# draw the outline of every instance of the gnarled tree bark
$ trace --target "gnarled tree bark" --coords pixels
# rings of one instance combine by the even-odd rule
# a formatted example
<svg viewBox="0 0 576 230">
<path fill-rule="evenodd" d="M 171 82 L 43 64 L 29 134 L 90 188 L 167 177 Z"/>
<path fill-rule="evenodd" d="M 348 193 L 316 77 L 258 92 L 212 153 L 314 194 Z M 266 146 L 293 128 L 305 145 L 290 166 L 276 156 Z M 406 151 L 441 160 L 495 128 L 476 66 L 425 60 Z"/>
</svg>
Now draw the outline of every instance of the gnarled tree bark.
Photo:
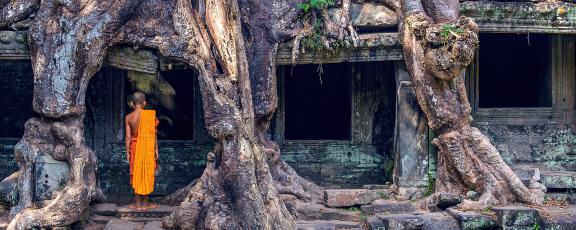
<svg viewBox="0 0 576 230">
<path fill-rule="evenodd" d="M 458 17 L 459 7 L 459 0 L 406 0 L 402 2 L 401 16 L 402 14 L 401 37 L 404 48 L 406 63 L 414 85 L 418 102 L 429 121 L 429 125 L 438 137 L 433 142 L 438 148 L 438 172 L 436 181 L 435 192 L 447 192 L 462 195 L 471 190 L 481 194 L 478 201 L 465 200 L 459 207 L 468 210 L 480 210 L 488 206 L 506 204 L 517 201 L 529 204 L 542 204 L 546 188 L 534 180 L 526 187 L 503 160 L 498 151 L 479 130 L 471 126 L 471 108 L 466 95 L 463 72 L 472 60 L 478 44 L 478 27 L 470 18 Z"/>
</svg>

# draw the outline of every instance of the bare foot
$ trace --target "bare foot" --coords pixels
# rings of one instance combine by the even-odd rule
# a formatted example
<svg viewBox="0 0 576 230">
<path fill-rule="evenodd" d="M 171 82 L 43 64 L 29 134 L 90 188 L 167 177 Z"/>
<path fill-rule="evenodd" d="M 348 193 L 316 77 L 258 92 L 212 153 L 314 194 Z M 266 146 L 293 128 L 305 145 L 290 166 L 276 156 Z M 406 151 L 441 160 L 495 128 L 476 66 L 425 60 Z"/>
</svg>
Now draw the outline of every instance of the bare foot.
<svg viewBox="0 0 576 230">
<path fill-rule="evenodd" d="M 128 206 L 129 209 L 130 207 L 130 209 L 139 211 L 143 209 L 142 208 L 140 205 L 134 204 L 132 204 Z"/>
<path fill-rule="evenodd" d="M 143 206 L 141 210 L 146 211 L 146 210 L 150 210 L 158 207 L 156 204 L 150 203 L 148 204 L 144 206 Z"/>
</svg>

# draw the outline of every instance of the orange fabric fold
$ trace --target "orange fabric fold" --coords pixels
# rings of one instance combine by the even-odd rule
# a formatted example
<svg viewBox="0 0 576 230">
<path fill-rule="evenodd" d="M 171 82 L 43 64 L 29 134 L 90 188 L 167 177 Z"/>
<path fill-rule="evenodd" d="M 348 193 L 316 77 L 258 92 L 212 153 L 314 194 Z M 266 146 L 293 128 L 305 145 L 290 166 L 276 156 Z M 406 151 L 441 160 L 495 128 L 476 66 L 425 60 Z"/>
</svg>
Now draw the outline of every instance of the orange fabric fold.
<svg viewBox="0 0 576 230">
<path fill-rule="evenodd" d="M 135 193 L 139 195 L 147 195 L 153 192 L 154 188 L 154 175 L 156 167 L 155 148 L 156 150 L 156 112 L 153 110 L 141 110 L 140 119 L 138 129 L 136 136 L 134 151 L 132 151 L 132 142 L 130 146 L 131 155 L 133 162 L 131 160 L 131 183 Z"/>
</svg>

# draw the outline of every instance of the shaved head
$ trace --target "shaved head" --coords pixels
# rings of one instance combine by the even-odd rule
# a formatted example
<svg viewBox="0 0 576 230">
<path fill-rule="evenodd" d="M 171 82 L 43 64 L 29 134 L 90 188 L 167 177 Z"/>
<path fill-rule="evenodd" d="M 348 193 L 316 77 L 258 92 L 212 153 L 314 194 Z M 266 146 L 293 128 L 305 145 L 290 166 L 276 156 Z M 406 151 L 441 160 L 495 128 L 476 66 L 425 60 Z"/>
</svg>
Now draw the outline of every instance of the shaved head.
<svg viewBox="0 0 576 230">
<path fill-rule="evenodd" d="M 130 106 L 134 109 L 136 105 L 145 106 L 146 102 L 146 96 L 144 92 L 140 91 L 136 91 L 131 95 L 130 102 Z"/>
</svg>

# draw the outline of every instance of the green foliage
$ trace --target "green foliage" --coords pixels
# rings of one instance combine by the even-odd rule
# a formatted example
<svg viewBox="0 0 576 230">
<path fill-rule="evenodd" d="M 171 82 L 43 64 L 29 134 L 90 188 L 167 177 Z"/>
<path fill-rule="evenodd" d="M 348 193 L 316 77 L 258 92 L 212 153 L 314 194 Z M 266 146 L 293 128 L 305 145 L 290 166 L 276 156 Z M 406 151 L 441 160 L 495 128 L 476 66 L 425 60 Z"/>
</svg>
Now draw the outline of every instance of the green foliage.
<svg viewBox="0 0 576 230">
<path fill-rule="evenodd" d="M 347 209 L 347 211 L 352 212 L 360 212 L 361 210 L 357 207 L 351 207 Z"/>
<path fill-rule="evenodd" d="M 360 217 L 361 222 L 365 222 L 367 219 L 368 215 L 366 213 L 362 212 L 359 217 Z"/>
<path fill-rule="evenodd" d="M 380 198 L 383 199 L 389 199 L 389 194 L 381 191 L 379 192 L 378 193 Z"/>
<path fill-rule="evenodd" d="M 428 196 L 434 193 L 435 187 L 435 178 L 433 178 L 432 172 L 428 172 L 427 182 L 427 186 L 426 191 L 424 195 L 427 196 Z"/>
<path fill-rule="evenodd" d="M 443 39 L 447 39 L 451 36 L 449 35 L 460 36 L 463 32 L 464 34 L 464 30 L 457 27 L 456 25 L 452 24 L 445 24 L 441 26 L 441 29 L 440 34 Z"/>
<path fill-rule="evenodd" d="M 491 210 L 491 207 L 485 207 L 482 211 L 483 214 L 489 214 Z"/>
<path fill-rule="evenodd" d="M 302 10 L 304 14 L 307 14 L 311 12 L 311 10 L 320 10 L 325 9 L 329 7 L 334 6 L 335 4 L 334 0 L 309 0 L 306 2 L 300 3 L 298 4 L 298 8 Z"/>
<path fill-rule="evenodd" d="M 539 230 L 539 225 L 537 221 L 536 223 L 534 223 L 533 227 L 532 225 L 532 230 Z"/>
</svg>

